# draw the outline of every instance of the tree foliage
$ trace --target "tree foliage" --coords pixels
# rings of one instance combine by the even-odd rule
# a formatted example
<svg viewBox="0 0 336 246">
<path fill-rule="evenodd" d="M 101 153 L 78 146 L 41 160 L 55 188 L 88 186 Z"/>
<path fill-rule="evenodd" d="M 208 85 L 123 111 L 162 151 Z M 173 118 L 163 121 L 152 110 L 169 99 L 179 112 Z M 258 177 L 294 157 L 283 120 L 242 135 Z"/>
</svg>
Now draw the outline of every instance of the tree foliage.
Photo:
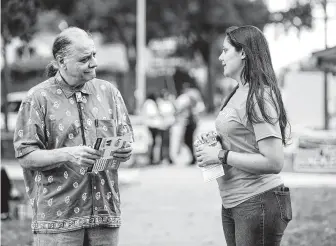
<svg viewBox="0 0 336 246">
<path fill-rule="evenodd" d="M 13 38 L 18 37 L 22 40 L 29 41 L 35 31 L 35 24 L 37 19 L 38 7 L 38 2 L 34 0 L 1 0 L 1 33 L 3 41 L 2 49 L 3 59 L 3 83 L 1 83 L 2 95 L 2 100 L 6 106 L 7 102 L 7 98 L 8 88 L 10 84 L 11 79 L 10 72 L 8 65 L 7 56 L 7 46 Z M 4 107 L 5 121 L 5 130 L 8 131 L 8 111 L 7 107 Z"/>
<path fill-rule="evenodd" d="M 282 11 L 278 11 L 271 14 L 270 18 L 270 22 L 273 23 L 282 24 L 287 32 L 289 28 L 293 27 L 297 29 L 299 31 L 303 29 L 311 29 L 312 27 L 313 20 L 312 13 L 312 4 L 310 3 L 304 3 L 302 4 L 296 1 L 295 5 L 294 5 L 287 10 Z"/>
<path fill-rule="evenodd" d="M 24 40 L 28 41 L 32 36 L 35 30 L 34 27 L 37 19 L 38 7 L 38 1 L 34 0 L 1 0 L 1 32 L 3 39 L 4 37 L 5 42 L 9 42 L 13 37 L 18 37 Z"/>
</svg>

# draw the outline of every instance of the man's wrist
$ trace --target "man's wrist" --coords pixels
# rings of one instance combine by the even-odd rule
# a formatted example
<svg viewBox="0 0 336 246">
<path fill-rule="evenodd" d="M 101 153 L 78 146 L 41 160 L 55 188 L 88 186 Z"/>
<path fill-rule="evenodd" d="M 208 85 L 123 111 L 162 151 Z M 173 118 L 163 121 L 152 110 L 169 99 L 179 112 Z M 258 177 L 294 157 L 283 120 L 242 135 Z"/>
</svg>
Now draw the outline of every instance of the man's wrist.
<svg viewBox="0 0 336 246">
<path fill-rule="evenodd" d="M 58 158 L 59 162 L 69 162 L 69 161 L 71 162 L 74 157 L 69 151 L 69 147 L 62 147 L 64 148 L 55 149 L 57 158 Z"/>
</svg>

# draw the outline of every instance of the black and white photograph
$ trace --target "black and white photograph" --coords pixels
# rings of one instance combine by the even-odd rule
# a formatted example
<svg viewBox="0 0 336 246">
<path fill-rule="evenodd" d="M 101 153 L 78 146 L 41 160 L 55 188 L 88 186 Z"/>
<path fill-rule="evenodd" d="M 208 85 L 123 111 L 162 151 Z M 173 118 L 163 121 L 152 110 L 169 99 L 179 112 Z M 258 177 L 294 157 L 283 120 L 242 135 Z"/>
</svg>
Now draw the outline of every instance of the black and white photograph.
<svg viewBox="0 0 336 246">
<path fill-rule="evenodd" d="M 1 246 L 332 246 L 336 245 L 336 0 L 1 0 L 1 7 L 1 217 Z"/>
</svg>

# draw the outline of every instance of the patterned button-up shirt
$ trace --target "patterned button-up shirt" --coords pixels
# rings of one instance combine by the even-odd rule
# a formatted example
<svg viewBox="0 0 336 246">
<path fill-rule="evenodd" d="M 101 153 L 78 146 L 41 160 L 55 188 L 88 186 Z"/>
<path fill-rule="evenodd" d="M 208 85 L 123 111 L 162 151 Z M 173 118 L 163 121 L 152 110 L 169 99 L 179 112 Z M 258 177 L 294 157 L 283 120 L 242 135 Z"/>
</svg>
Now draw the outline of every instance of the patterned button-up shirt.
<svg viewBox="0 0 336 246">
<path fill-rule="evenodd" d="M 59 73 L 53 77 L 32 88 L 22 103 L 19 112 L 14 138 L 14 144 L 16 157 L 20 158 L 38 149 L 49 150 L 59 148 L 85 145 L 93 147 L 97 137 L 112 137 L 116 132 L 112 127 L 120 127 L 127 130 L 126 134 L 130 134 L 133 140 L 133 131 L 125 105 L 119 91 L 109 82 L 97 79 L 92 80 L 86 83 L 80 88 L 74 88 L 65 83 Z M 60 163 L 57 167 L 40 169 L 23 169 L 26 191 L 33 209 L 32 230 L 38 233 L 55 233 L 99 226 L 112 227 L 117 227 L 121 226 L 120 209 L 120 198 L 118 186 L 118 171 L 119 164 L 114 160 L 110 160 L 112 165 L 107 170 L 96 173 L 88 171 L 86 167 L 67 162 Z"/>
</svg>

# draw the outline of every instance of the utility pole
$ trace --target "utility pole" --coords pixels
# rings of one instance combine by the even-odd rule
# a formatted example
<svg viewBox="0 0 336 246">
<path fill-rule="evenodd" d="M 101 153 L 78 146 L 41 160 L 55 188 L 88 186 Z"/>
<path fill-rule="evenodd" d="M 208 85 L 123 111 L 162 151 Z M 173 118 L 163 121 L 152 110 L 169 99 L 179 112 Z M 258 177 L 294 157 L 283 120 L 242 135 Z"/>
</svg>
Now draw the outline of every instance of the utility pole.
<svg viewBox="0 0 336 246">
<path fill-rule="evenodd" d="M 145 60 L 146 38 L 146 0 L 137 0 L 137 4 L 136 35 L 137 50 L 136 61 L 136 88 L 135 92 L 136 104 L 136 112 L 139 113 L 141 107 L 145 99 L 146 93 L 146 81 Z"/>
<path fill-rule="evenodd" d="M 329 119 L 328 100 L 328 73 L 326 69 L 324 69 L 324 118 L 325 118 L 324 122 L 324 126 L 325 130 L 328 130 L 329 128 Z M 329 48 L 328 47 L 327 39 L 328 35 L 327 25 L 328 21 L 327 6 L 327 0 L 323 0 L 322 5 L 323 5 L 324 13 L 324 33 L 325 49 Z"/>
</svg>

